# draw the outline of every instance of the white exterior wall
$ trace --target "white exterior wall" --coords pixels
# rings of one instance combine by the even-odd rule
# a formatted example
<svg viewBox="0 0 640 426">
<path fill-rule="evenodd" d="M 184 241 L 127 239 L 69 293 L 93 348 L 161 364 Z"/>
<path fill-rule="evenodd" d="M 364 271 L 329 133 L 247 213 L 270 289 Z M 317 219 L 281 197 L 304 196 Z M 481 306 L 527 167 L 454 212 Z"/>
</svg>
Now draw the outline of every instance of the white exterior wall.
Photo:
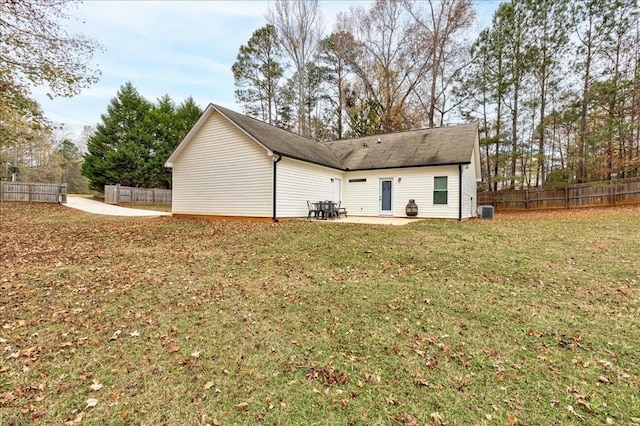
<svg viewBox="0 0 640 426">
<path fill-rule="evenodd" d="M 215 111 L 189 143 L 188 149 L 183 150 L 173 163 L 173 189 L 172 212 L 176 214 L 189 214 L 231 216 L 272 217 L 272 160 L 265 149 L 252 140 L 229 121 Z"/>
<path fill-rule="evenodd" d="M 458 218 L 459 171 L 457 165 L 441 166 L 346 172 L 343 182 L 343 204 L 349 215 L 360 216 L 379 216 L 380 178 L 393 178 L 392 195 L 392 206 L 393 216 L 400 217 L 406 217 L 405 208 L 409 200 L 413 198 L 418 206 L 418 217 L 443 218 Z M 447 205 L 433 205 L 434 176 L 448 176 L 448 188 Z M 366 179 L 366 182 L 348 182 L 353 179 Z"/>
<path fill-rule="evenodd" d="M 472 153 L 471 162 L 469 165 L 463 165 L 463 203 L 462 218 L 477 217 L 477 182 L 475 152 Z"/>
<path fill-rule="evenodd" d="M 335 185 L 339 179 L 344 186 L 344 172 L 329 168 L 284 157 L 277 165 L 277 178 L 276 205 L 277 217 L 281 218 L 292 217 L 306 217 L 308 213 L 307 201 L 322 201 L 326 200 L 339 201 Z"/>
</svg>

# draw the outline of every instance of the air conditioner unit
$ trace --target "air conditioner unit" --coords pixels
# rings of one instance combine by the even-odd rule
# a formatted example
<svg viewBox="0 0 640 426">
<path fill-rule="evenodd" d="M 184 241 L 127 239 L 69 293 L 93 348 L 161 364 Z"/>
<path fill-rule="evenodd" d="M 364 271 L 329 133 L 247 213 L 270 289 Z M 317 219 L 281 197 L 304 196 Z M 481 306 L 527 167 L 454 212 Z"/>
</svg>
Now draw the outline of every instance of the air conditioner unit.
<svg viewBox="0 0 640 426">
<path fill-rule="evenodd" d="M 486 219 L 493 220 L 494 216 L 494 207 L 492 206 L 479 206 L 478 209 L 478 216 L 483 219 Z"/>
</svg>

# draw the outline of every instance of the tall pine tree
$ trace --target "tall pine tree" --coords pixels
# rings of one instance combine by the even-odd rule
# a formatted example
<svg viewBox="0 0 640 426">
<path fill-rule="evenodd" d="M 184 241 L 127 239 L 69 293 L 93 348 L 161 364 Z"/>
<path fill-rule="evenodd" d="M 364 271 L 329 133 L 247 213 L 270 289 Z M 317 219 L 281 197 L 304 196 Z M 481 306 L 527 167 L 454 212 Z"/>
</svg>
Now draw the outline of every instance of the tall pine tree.
<svg viewBox="0 0 640 426">
<path fill-rule="evenodd" d="M 266 25 L 253 33 L 246 46 L 241 46 L 236 61 L 232 67 L 236 87 L 235 96 L 239 103 L 243 105 L 245 113 L 270 124 L 277 123 L 277 98 L 279 82 L 283 75 L 284 71 L 280 63 L 282 59 L 281 48 L 278 41 L 276 28 L 272 25 Z"/>
</svg>

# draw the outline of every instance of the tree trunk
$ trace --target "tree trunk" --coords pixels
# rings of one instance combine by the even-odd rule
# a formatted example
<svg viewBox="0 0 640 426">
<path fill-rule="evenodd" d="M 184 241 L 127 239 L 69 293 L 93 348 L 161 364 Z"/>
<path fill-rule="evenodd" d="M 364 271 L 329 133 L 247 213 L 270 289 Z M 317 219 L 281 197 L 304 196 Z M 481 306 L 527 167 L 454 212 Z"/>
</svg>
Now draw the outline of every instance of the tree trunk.
<svg viewBox="0 0 640 426">
<path fill-rule="evenodd" d="M 581 103 L 580 125 L 579 132 L 579 147 L 578 151 L 579 155 L 577 166 L 577 179 L 579 183 L 585 181 L 588 175 L 587 169 L 588 153 L 588 149 L 586 141 L 587 127 L 587 119 L 590 83 L 590 70 L 592 58 L 592 37 L 591 33 L 593 25 L 593 17 L 589 15 L 589 26 L 588 37 L 585 44 L 586 49 L 586 55 L 583 82 L 583 91 Z"/>
</svg>

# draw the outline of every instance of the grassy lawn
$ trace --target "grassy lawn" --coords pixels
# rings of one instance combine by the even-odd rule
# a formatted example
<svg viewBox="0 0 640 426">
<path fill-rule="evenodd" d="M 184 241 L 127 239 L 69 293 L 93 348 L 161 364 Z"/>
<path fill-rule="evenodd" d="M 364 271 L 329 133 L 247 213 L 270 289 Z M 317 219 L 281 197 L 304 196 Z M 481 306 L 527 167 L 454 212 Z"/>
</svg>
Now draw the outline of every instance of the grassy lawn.
<svg viewBox="0 0 640 426">
<path fill-rule="evenodd" d="M 0 204 L 0 424 L 289 424 L 504 425 L 571 424 L 640 424 L 640 208 L 628 208 L 507 215 L 498 213 L 495 221 L 420 221 L 404 227 L 316 223 L 303 221 L 274 224 L 158 218 L 121 218 L 92 216 L 57 205 Z"/>
</svg>

